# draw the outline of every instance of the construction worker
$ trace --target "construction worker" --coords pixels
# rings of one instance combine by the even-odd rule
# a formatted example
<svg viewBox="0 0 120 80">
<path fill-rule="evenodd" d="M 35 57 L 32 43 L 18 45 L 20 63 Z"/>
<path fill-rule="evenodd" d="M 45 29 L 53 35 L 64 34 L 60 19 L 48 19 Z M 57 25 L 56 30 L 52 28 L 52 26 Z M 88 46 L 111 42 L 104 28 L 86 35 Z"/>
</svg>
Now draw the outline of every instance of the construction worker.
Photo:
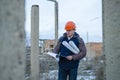
<svg viewBox="0 0 120 80">
<path fill-rule="evenodd" d="M 69 79 L 70 80 L 77 80 L 77 74 L 79 63 L 79 61 L 85 57 L 86 55 L 86 48 L 83 40 L 76 31 L 76 26 L 74 22 L 72 21 L 68 21 L 65 26 L 65 28 L 66 32 L 63 34 L 64 35 L 60 37 L 57 43 L 57 44 L 54 49 L 53 52 L 60 55 L 58 65 L 59 65 L 58 74 L 58 80 L 67 80 L 68 77 Z"/>
</svg>

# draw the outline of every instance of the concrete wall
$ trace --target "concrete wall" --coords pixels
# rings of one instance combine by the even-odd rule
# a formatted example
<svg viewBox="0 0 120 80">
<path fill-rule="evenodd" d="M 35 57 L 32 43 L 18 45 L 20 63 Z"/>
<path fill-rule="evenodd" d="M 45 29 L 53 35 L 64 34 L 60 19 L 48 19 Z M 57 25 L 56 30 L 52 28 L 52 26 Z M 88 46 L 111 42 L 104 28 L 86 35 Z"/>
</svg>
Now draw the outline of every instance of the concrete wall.
<svg viewBox="0 0 120 80">
<path fill-rule="evenodd" d="M 109 80 L 119 80 L 120 78 L 120 0 L 103 0 L 103 34 L 104 42 L 103 40 L 104 46 L 103 44 L 104 49 L 104 53 L 106 56 L 106 79 Z"/>
<path fill-rule="evenodd" d="M 23 0 L 0 0 L 0 80 L 24 80 L 25 58 L 25 37 L 24 30 L 25 14 L 25 9 L 24 11 L 25 1 Z"/>
</svg>

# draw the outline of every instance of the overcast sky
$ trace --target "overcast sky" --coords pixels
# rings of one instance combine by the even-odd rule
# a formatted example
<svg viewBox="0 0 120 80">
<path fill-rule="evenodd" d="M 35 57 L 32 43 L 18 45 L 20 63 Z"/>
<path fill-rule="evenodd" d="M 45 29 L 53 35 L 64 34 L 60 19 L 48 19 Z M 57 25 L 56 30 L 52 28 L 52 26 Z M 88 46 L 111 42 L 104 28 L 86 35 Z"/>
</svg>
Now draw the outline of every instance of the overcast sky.
<svg viewBox="0 0 120 80">
<path fill-rule="evenodd" d="M 58 1 L 59 9 L 58 15 L 59 15 L 59 33 L 59 37 L 65 32 L 64 27 L 64 26 L 66 23 L 66 22 L 71 20 L 76 23 L 77 28 L 76 33 L 77 31 L 86 43 L 87 41 L 87 32 L 88 34 L 88 41 L 91 42 L 102 42 L 102 0 L 56 0 Z M 39 31 L 40 35 L 40 39 L 54 39 L 54 3 L 50 1 L 44 0 L 26 0 L 26 23 L 25 28 L 27 33 L 27 37 L 31 36 L 30 35 L 30 30 L 31 32 L 30 26 L 30 22 L 31 16 L 30 18 L 31 10 L 31 6 L 35 4 L 39 5 L 40 12 L 39 17 L 40 15 L 39 22 L 39 27 L 40 25 Z"/>
</svg>

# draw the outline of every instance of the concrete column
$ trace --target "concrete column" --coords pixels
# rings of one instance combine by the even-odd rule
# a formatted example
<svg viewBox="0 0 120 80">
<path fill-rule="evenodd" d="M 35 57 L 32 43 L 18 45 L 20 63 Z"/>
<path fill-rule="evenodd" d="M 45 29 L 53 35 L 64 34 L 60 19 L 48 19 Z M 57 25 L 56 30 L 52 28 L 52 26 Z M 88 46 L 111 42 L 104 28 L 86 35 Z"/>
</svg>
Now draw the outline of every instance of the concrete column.
<svg viewBox="0 0 120 80">
<path fill-rule="evenodd" d="M 120 78 L 120 0 L 103 0 L 103 34 L 104 42 L 103 40 L 104 46 L 103 46 L 104 48 L 104 53 L 106 57 L 106 80 L 119 80 Z"/>
<path fill-rule="evenodd" d="M 25 37 L 24 28 L 25 22 L 24 24 L 25 20 L 25 1 L 23 0 L 0 0 L 0 80 L 25 80 L 24 76 L 25 72 L 24 70 L 25 68 Z"/>
<path fill-rule="evenodd" d="M 59 2 L 55 1 L 55 46 L 57 44 L 58 38 L 58 3 Z"/>
<path fill-rule="evenodd" d="M 31 17 L 31 72 L 32 76 L 31 74 L 31 80 L 39 80 L 39 6 L 38 5 L 34 5 L 32 6 Z"/>
<path fill-rule="evenodd" d="M 55 44 L 54 47 L 57 43 L 58 39 L 58 2 L 55 0 L 47 0 L 50 1 L 54 2 L 55 6 Z"/>
</svg>

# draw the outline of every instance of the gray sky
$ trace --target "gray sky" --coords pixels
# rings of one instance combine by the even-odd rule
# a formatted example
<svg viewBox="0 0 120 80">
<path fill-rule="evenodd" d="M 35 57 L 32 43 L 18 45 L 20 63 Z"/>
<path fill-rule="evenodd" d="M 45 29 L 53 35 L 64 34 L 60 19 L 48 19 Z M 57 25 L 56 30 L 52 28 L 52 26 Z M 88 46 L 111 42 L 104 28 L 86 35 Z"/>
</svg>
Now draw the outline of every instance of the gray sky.
<svg viewBox="0 0 120 80">
<path fill-rule="evenodd" d="M 88 41 L 91 42 L 102 42 L 102 0 L 56 0 L 58 1 L 59 9 L 59 37 L 65 32 L 64 27 L 64 26 L 66 22 L 71 20 L 75 22 L 77 27 L 76 33 L 77 31 L 86 43 L 87 41 L 87 32 L 88 34 Z M 40 34 L 40 38 L 43 39 L 54 39 L 54 3 L 50 1 L 44 0 L 26 0 L 26 23 L 25 28 L 27 33 L 27 37 L 31 36 L 30 35 L 30 22 L 31 6 L 35 4 L 38 4 L 40 9 L 39 15 L 40 17 L 39 23 L 40 29 L 39 28 Z"/>
</svg>

